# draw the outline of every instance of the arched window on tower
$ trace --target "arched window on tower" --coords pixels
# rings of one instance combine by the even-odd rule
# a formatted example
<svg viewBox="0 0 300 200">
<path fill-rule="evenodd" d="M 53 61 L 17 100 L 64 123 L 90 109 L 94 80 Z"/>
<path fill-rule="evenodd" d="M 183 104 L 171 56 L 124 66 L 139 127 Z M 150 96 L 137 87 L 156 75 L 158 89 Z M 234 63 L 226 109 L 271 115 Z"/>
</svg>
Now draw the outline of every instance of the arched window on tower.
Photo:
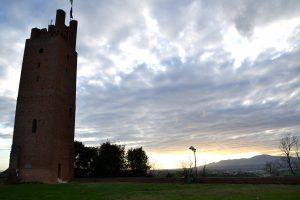
<svg viewBox="0 0 300 200">
<path fill-rule="evenodd" d="M 35 118 L 32 122 L 32 133 L 36 133 L 37 129 L 37 121 Z"/>
</svg>

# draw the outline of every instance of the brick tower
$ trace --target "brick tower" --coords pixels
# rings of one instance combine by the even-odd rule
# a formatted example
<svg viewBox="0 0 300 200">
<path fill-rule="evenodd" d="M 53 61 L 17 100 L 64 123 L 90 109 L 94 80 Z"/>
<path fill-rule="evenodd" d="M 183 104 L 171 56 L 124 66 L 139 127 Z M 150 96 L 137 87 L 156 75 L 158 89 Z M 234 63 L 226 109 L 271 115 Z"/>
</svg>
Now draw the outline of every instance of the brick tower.
<svg viewBox="0 0 300 200">
<path fill-rule="evenodd" d="M 26 182 L 36 181 L 41 182 L 52 183 L 63 180 L 68 181 L 73 178 L 74 144 L 75 107 L 76 95 L 76 82 L 77 60 L 76 43 L 77 25 L 77 21 L 71 20 L 69 26 L 65 26 L 65 12 L 62 10 L 57 10 L 55 24 L 43 29 L 32 28 L 30 38 L 26 40 L 16 109 L 12 148 L 11 149 L 9 169 L 9 181 L 18 180 Z"/>
</svg>

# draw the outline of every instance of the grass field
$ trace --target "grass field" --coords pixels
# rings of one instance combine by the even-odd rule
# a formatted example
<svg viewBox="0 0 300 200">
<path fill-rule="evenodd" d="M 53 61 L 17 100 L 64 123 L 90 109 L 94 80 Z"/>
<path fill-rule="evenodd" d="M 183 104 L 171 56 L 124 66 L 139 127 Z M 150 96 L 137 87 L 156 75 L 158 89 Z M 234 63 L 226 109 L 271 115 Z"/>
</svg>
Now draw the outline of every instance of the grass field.
<svg viewBox="0 0 300 200">
<path fill-rule="evenodd" d="M 51 199 L 60 200 L 60 199 L 85 200 L 95 199 L 102 200 L 122 200 L 126 199 L 131 200 L 194 200 L 203 200 L 201 199 L 213 200 L 222 199 L 227 200 L 231 200 L 235 199 L 240 200 L 278 200 L 300 200 L 300 185 L 262 185 L 240 184 L 166 184 L 140 183 L 70 183 L 68 184 L 55 184 L 51 185 L 43 184 L 34 184 L 0 185 L 0 199 L 4 200 L 8 199 L 13 200 L 32 200 L 36 199 L 41 200 L 47 200 Z"/>
</svg>

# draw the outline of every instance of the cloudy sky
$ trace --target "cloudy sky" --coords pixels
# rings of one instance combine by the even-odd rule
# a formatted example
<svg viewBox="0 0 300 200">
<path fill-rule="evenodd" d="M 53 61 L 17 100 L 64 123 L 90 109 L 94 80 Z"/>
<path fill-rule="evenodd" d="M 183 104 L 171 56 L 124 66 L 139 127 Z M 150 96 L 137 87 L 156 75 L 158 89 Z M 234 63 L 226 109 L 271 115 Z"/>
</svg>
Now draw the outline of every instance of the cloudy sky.
<svg viewBox="0 0 300 200">
<path fill-rule="evenodd" d="M 76 139 L 88 145 L 98 145 L 108 140 L 118 144 L 125 144 L 127 148 L 142 146 L 150 157 L 151 162 L 160 168 L 177 167 L 180 162 L 189 159 L 193 153 L 187 148 L 193 144 L 197 149 L 199 164 L 230 158 L 248 157 L 258 154 L 278 154 L 279 139 L 286 134 L 300 135 L 300 0 L 229 0 L 109 0 L 74 0 L 74 17 L 79 23 L 77 43 L 78 62 L 76 126 Z M 56 9 L 61 8 L 68 13 L 70 8 L 68 0 L 54 0 L 50 1 L 34 0 L 0 0 L 0 169 L 7 168 L 13 129 L 15 108 L 25 40 L 29 37 L 31 28 L 36 27 L 41 28 L 46 27 L 55 16 Z"/>
</svg>

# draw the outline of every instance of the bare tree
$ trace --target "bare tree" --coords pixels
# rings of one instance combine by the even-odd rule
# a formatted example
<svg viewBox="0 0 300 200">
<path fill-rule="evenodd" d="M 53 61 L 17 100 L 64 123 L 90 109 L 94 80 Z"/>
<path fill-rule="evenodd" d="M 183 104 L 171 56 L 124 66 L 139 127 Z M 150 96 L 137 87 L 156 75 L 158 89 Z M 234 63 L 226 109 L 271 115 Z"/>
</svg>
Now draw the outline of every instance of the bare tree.
<svg viewBox="0 0 300 200">
<path fill-rule="evenodd" d="M 300 160 L 300 152 L 299 154 L 300 144 L 298 139 L 297 137 L 295 144 L 295 153 L 298 160 L 299 162 Z"/>
<path fill-rule="evenodd" d="M 264 168 L 266 172 L 270 174 L 272 176 L 277 176 L 279 175 L 280 163 L 278 162 L 266 162 L 265 167 L 266 168 Z"/>
<path fill-rule="evenodd" d="M 161 167 L 157 161 L 152 161 L 150 164 L 150 168 L 149 175 L 155 177 L 159 176 L 160 175 L 160 171 L 158 169 L 162 168 Z"/>
<path fill-rule="evenodd" d="M 190 157 L 188 161 L 181 161 L 179 164 L 183 171 L 182 170 L 182 175 L 185 176 L 186 176 L 192 173 L 192 171 L 193 163 L 191 159 L 190 160 Z"/>
<path fill-rule="evenodd" d="M 205 162 L 202 169 L 202 176 L 205 177 L 206 175 L 206 162 Z"/>
<path fill-rule="evenodd" d="M 299 153 L 300 147 L 300 143 L 298 139 L 299 138 L 296 138 L 294 147 L 295 157 L 296 155 L 295 165 L 298 172 L 300 172 L 300 151 Z"/>
<path fill-rule="evenodd" d="M 295 150 L 295 145 L 297 149 L 298 147 L 298 141 L 296 136 L 292 136 L 288 135 L 288 136 L 282 138 L 280 142 L 280 148 L 282 152 L 283 152 L 285 156 L 284 160 L 288 165 L 290 171 L 294 176 L 296 175 L 293 164 L 293 160 L 292 154 L 293 156 L 293 150 Z M 298 151 L 297 153 L 299 154 Z"/>
</svg>

